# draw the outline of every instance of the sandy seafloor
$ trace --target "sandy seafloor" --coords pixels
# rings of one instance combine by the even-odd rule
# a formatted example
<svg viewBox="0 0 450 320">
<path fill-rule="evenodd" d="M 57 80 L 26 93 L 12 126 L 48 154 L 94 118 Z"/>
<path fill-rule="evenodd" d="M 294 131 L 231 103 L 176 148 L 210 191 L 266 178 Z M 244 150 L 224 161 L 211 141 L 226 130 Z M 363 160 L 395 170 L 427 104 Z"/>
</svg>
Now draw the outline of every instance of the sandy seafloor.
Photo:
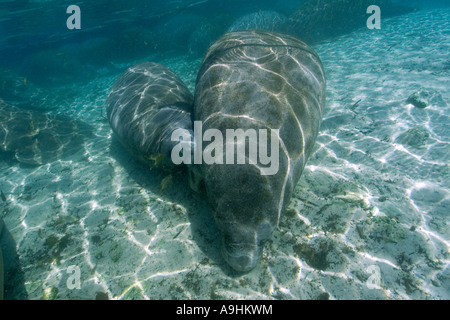
<svg viewBox="0 0 450 320">
<path fill-rule="evenodd" d="M 15 239 L 29 299 L 39 299 L 51 291 L 57 299 L 94 299 L 98 291 L 116 299 L 450 299 L 449 245 L 450 178 L 450 9 L 438 9 L 382 20 L 382 30 L 362 29 L 315 46 L 325 66 L 327 79 L 327 106 L 315 151 L 306 166 L 290 205 L 272 239 L 265 247 L 262 261 L 253 271 L 244 275 L 235 274 L 222 260 L 218 251 L 220 238 L 206 201 L 190 191 L 184 174 L 174 175 L 171 183 L 161 190 L 161 183 L 167 174 L 155 170 L 149 171 L 130 157 L 114 140 L 104 112 L 106 95 L 118 75 L 100 78 L 84 85 L 76 84 L 66 90 L 78 93 L 71 103 L 59 106 L 53 112 L 71 116 L 91 125 L 95 134 L 71 160 L 58 160 L 35 168 L 0 162 L 0 187 L 7 199 L 0 202 L 1 216 Z M 181 56 L 158 61 L 170 67 L 193 89 L 200 61 Z M 430 105 L 422 109 L 407 103 L 407 98 L 422 87 L 435 95 Z M 68 266 L 80 267 L 81 289 L 68 289 Z M 375 288 L 367 283 L 377 284 L 370 272 L 378 267 L 380 271 L 380 285 Z"/>
</svg>

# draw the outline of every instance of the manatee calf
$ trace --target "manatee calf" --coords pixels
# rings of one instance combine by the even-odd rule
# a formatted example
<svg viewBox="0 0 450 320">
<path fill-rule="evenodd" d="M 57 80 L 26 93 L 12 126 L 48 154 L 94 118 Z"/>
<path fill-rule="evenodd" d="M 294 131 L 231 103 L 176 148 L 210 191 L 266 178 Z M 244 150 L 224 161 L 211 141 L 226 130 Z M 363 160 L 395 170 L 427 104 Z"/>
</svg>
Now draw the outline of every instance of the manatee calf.
<svg viewBox="0 0 450 320">
<path fill-rule="evenodd" d="M 228 130 L 249 129 L 274 131 L 279 146 L 277 158 L 278 171 L 274 174 L 263 174 L 261 169 L 265 166 L 259 158 L 256 164 L 246 160 L 246 164 L 206 163 L 189 166 L 189 172 L 192 185 L 198 186 L 199 181 L 203 181 L 207 196 L 214 212 L 215 220 L 223 235 L 222 252 L 224 258 L 235 270 L 245 272 L 251 270 L 261 257 L 263 244 L 278 225 L 281 214 L 288 204 L 296 184 L 300 177 L 317 137 L 325 101 L 325 79 L 322 64 L 316 52 L 303 42 L 290 36 L 261 31 L 240 31 L 226 34 L 210 47 L 200 67 L 195 88 L 193 121 L 201 121 L 203 133 L 210 129 L 218 129 L 225 137 Z M 223 144 L 232 143 L 232 148 L 243 142 L 241 138 Z M 268 142 L 267 155 L 277 151 Z M 247 145 L 246 151 L 252 147 Z M 259 150 L 264 146 L 258 145 Z"/>
<path fill-rule="evenodd" d="M 111 126 L 118 139 L 129 152 L 138 159 L 152 165 L 160 164 L 171 167 L 172 163 L 170 158 L 171 152 L 176 142 L 171 141 L 171 134 L 175 129 L 182 128 L 192 132 L 192 122 L 191 115 L 193 103 L 193 95 L 179 77 L 168 68 L 160 64 L 151 62 L 145 62 L 128 68 L 114 84 L 107 98 L 107 116 Z"/>
</svg>

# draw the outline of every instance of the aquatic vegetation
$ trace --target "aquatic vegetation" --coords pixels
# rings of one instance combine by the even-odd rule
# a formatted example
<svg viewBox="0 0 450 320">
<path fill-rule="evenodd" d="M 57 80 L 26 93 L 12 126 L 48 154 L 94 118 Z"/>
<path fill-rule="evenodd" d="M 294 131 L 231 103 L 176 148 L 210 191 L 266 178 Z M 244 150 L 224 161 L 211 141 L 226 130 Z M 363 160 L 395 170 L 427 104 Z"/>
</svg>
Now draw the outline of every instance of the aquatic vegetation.
<svg viewBox="0 0 450 320">
<path fill-rule="evenodd" d="M 55 300 L 57 297 L 59 291 L 57 287 L 50 287 L 45 289 L 44 288 L 43 296 L 42 294 L 41 300 Z"/>
<path fill-rule="evenodd" d="M 383 241 L 389 243 L 396 243 L 401 240 L 407 237 L 406 229 L 399 224 L 397 220 L 384 216 L 375 217 L 368 222 L 369 223 L 366 234 L 367 237 L 377 242 Z"/>
<path fill-rule="evenodd" d="M 348 265 L 348 261 L 339 247 L 340 245 L 332 240 L 322 237 L 315 237 L 307 243 L 299 243 L 293 246 L 293 249 L 296 255 L 297 255 L 310 266 L 316 269 L 326 271 L 324 270 L 342 271 L 346 269 Z"/>
<path fill-rule="evenodd" d="M 423 128 L 417 127 L 409 129 L 407 131 L 401 134 L 396 138 L 396 142 L 413 147 L 419 149 L 428 147 L 427 146 L 427 141 L 430 136 L 427 130 Z"/>
<path fill-rule="evenodd" d="M 418 108 L 425 108 L 431 105 L 437 105 L 442 107 L 446 106 L 446 104 L 442 97 L 442 96 L 437 90 L 431 89 L 426 89 L 422 88 L 417 91 L 411 94 L 406 101 L 408 103 L 413 105 Z"/>
<path fill-rule="evenodd" d="M 113 262 L 117 262 L 121 257 L 124 252 L 124 249 L 118 241 L 113 241 L 109 250 L 109 255 L 111 259 Z"/>
</svg>

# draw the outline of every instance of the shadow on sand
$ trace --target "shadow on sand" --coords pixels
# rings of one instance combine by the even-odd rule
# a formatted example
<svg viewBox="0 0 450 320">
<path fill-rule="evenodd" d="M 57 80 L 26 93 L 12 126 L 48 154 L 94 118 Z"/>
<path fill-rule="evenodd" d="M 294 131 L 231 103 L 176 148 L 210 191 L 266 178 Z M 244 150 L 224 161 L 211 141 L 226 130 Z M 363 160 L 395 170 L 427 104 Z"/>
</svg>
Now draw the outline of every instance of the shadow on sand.
<svg viewBox="0 0 450 320">
<path fill-rule="evenodd" d="M 220 253 L 221 239 L 221 234 L 214 220 L 213 214 L 207 202 L 205 195 L 201 195 L 196 193 L 190 189 L 188 179 L 187 168 L 183 167 L 176 171 L 169 173 L 158 169 L 149 169 L 143 164 L 132 157 L 113 135 L 110 151 L 111 156 L 117 160 L 124 168 L 129 176 L 139 185 L 166 200 L 180 205 L 186 208 L 192 234 L 193 240 L 212 263 L 218 266 L 223 271 L 225 275 L 232 277 L 239 277 L 243 273 L 238 273 L 227 264 Z M 170 174 L 172 175 L 172 183 L 161 193 L 161 182 Z M 199 264 L 204 263 L 204 261 L 199 261 Z"/>
<path fill-rule="evenodd" d="M 3 295 L 3 299 L 8 300 L 23 300 L 28 299 L 28 295 L 25 286 L 24 272 L 21 266 L 20 260 L 16 250 L 16 244 L 11 234 L 0 217 L 0 273 L 3 268 L 3 284 L 1 283 L 2 275 L 0 275 L 0 290 L 2 290 L 2 284 L 4 290 Z"/>
</svg>

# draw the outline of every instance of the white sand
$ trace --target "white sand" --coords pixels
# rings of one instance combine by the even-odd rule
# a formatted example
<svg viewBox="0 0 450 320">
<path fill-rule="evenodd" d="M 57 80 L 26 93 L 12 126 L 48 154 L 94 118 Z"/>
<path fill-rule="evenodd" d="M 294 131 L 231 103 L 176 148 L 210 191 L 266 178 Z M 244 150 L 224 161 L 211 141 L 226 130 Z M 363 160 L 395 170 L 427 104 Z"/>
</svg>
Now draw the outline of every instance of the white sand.
<svg viewBox="0 0 450 320">
<path fill-rule="evenodd" d="M 71 161 L 57 161 L 34 169 L 0 163 L 0 188 L 8 199 L 0 202 L 0 213 L 16 241 L 30 299 L 41 299 L 45 289 L 57 287 L 57 299 L 93 299 L 100 290 L 115 299 L 313 299 L 450 299 L 449 261 L 450 158 L 450 54 L 450 9 L 440 9 L 415 13 L 382 21 L 382 30 L 363 29 L 316 46 L 327 72 L 327 109 L 315 151 L 308 163 L 290 205 L 271 241 L 265 247 L 263 261 L 249 274 L 237 276 L 223 263 L 218 252 L 219 237 L 206 202 L 190 192 L 184 176 L 174 176 L 172 184 L 160 192 L 160 185 L 165 174 L 155 171 L 149 172 L 130 158 L 112 139 L 110 127 L 103 117 L 106 97 L 115 77 L 103 78 L 80 88 L 80 96 L 69 106 L 60 106 L 59 112 L 81 119 L 93 126 L 96 137 L 85 143 L 85 150 Z M 160 61 L 175 71 L 193 89 L 198 62 L 179 58 Z M 425 110 L 406 103 L 407 98 L 422 87 L 439 95 Z M 80 267 L 81 289 L 69 289 L 67 268 L 73 265 Z M 371 270 L 380 270 L 380 282 L 375 281 Z"/>
</svg>

